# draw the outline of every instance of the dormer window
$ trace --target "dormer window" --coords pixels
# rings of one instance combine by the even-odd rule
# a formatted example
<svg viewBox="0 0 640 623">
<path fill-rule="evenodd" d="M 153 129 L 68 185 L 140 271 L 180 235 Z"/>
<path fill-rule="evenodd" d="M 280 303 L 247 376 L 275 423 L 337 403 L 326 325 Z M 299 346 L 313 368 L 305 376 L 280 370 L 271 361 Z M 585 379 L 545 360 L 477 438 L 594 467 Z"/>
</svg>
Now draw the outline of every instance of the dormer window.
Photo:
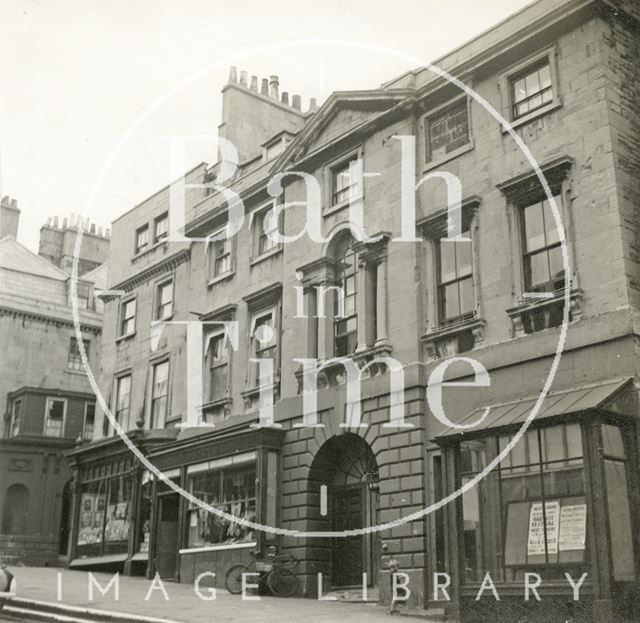
<svg viewBox="0 0 640 623">
<path fill-rule="evenodd" d="M 281 132 L 263 145 L 263 161 L 269 161 L 275 158 L 285 151 L 285 149 L 292 139 L 293 135 L 286 132 Z"/>
</svg>

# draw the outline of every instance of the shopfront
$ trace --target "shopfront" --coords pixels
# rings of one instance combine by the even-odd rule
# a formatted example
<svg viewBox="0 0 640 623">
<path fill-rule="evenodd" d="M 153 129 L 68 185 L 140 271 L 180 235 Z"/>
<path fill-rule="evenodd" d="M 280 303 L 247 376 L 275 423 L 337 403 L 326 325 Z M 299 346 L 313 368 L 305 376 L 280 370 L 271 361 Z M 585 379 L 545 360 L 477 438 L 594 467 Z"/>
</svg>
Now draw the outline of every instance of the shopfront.
<svg viewBox="0 0 640 623">
<path fill-rule="evenodd" d="M 274 526 L 278 523 L 278 506 L 280 451 L 284 432 L 276 429 L 249 429 L 245 426 L 231 431 L 214 431 L 175 442 L 151 454 L 148 459 L 194 497 L 238 519 Z M 161 577 L 190 583 L 203 571 L 215 573 L 217 586 L 224 587 L 224 573 L 231 565 L 250 560 L 252 550 L 263 550 L 271 545 L 277 546 L 277 539 L 270 533 L 259 531 L 208 512 L 177 493 L 166 483 L 158 482 L 152 487 L 151 554 L 150 576 L 157 572 Z"/>
<path fill-rule="evenodd" d="M 80 446 L 68 453 L 73 475 L 73 517 L 70 544 L 70 567 L 115 570 L 136 574 L 145 574 L 147 565 L 150 539 L 151 483 L 136 457 L 120 438 L 112 438 L 97 443 Z M 146 435 L 140 431 L 130 435 L 130 439 L 143 454 L 151 448 L 168 441 L 174 436 L 163 432 L 157 435 Z"/>
<path fill-rule="evenodd" d="M 615 381 L 548 395 L 535 421 L 510 452 L 486 477 L 447 507 L 444 528 L 453 599 L 462 621 L 521 621 L 552 622 L 559 621 L 610 622 L 631 621 L 638 604 L 638 496 L 636 392 L 632 381 Z M 487 429 L 462 435 L 452 429 L 437 439 L 442 451 L 446 492 L 452 492 L 471 480 L 509 444 L 533 406 L 534 399 L 492 406 Z"/>
</svg>

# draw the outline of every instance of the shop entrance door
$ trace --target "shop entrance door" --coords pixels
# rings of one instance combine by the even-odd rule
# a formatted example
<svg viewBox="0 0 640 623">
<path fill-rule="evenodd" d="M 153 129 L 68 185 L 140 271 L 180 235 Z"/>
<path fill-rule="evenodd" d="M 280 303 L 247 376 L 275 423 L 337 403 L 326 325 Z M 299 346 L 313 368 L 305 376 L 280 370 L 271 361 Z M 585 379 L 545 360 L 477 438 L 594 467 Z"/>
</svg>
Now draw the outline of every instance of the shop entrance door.
<svg viewBox="0 0 640 623">
<path fill-rule="evenodd" d="M 361 585 L 367 555 L 364 534 L 333 539 L 333 551 L 332 582 L 334 586 L 340 587 Z M 332 501 L 333 531 L 341 531 L 361 528 L 365 526 L 365 503 L 366 483 L 353 486 L 336 487 L 333 491 Z"/>
<path fill-rule="evenodd" d="M 175 494 L 169 494 L 158 497 L 158 516 L 156 535 L 156 546 L 155 565 L 156 571 L 162 579 L 174 579 L 177 575 L 178 528 L 179 508 L 179 495 Z"/>
</svg>

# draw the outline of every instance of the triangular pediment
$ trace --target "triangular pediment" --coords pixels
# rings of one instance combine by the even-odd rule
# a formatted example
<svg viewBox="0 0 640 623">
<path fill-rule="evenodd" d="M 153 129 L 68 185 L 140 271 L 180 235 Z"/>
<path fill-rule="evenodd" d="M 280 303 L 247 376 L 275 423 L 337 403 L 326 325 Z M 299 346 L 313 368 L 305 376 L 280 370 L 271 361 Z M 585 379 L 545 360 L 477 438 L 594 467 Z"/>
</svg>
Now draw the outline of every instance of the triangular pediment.
<svg viewBox="0 0 640 623">
<path fill-rule="evenodd" d="M 408 89 L 379 89 L 371 91 L 334 92 L 310 119 L 283 153 L 274 163 L 273 170 L 288 168 L 291 164 L 319 151 L 324 147 L 331 145 L 335 140 L 357 129 L 390 110 L 413 95 L 413 91 Z"/>
</svg>

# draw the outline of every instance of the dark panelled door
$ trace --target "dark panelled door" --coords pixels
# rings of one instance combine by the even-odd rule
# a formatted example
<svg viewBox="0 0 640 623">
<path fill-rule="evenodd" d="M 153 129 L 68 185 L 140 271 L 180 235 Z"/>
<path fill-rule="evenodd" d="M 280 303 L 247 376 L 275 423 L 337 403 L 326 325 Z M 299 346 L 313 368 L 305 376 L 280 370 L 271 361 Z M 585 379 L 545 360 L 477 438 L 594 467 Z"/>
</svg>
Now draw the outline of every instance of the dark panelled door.
<svg viewBox="0 0 640 623">
<path fill-rule="evenodd" d="M 156 571 L 162 579 L 174 579 L 176 575 L 176 565 L 178 538 L 179 496 L 175 494 L 170 494 L 159 497 L 155 563 L 156 567 Z"/>
<path fill-rule="evenodd" d="M 332 586 L 340 587 L 361 585 L 364 568 L 364 537 L 360 535 L 337 538 L 333 539 Z M 333 490 L 332 505 L 333 531 L 354 529 L 364 528 L 364 497 L 366 484 L 353 486 L 337 487 Z"/>
</svg>

